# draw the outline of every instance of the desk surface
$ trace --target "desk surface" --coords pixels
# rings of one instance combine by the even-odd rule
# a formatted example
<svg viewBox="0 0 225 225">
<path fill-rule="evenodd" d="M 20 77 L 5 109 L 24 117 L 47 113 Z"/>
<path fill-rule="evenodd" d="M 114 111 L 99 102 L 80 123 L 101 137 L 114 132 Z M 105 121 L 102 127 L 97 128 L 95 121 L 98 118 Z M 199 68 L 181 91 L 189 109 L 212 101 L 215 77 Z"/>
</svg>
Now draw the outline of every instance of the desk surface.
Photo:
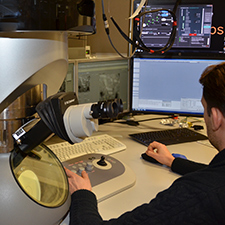
<svg viewBox="0 0 225 225">
<path fill-rule="evenodd" d="M 116 138 L 125 144 L 128 148 L 124 151 L 111 155 L 126 164 L 133 170 L 136 175 L 136 183 L 133 187 L 99 203 L 99 211 L 104 220 L 116 217 L 127 211 L 129 211 L 142 204 L 148 202 L 155 197 L 157 193 L 169 187 L 175 179 L 176 179 L 180 176 L 173 172 L 168 168 L 164 166 L 152 164 L 141 159 L 141 154 L 146 151 L 147 147 L 133 140 L 129 136 L 130 133 L 143 132 L 151 130 L 158 130 L 172 128 L 176 127 L 170 127 L 160 124 L 160 120 L 155 120 L 140 122 L 139 126 L 131 126 L 126 124 L 122 124 L 117 121 L 111 123 L 107 123 L 99 126 L 99 130 L 97 134 L 102 134 L 106 133 Z M 168 148 L 171 153 L 177 153 L 184 154 L 188 159 L 208 164 L 217 152 L 217 150 L 206 145 L 196 142 L 182 144 L 172 145 L 168 146 Z M 152 117 L 160 117 L 158 116 L 147 115 L 145 116 L 136 116 L 134 119 L 138 121 Z M 205 125 L 202 118 L 201 121 L 194 123 L 197 125 Z M 199 133 L 206 134 L 206 130 L 204 129 Z M 188 121 L 192 121 L 196 118 L 189 118 Z"/>
</svg>

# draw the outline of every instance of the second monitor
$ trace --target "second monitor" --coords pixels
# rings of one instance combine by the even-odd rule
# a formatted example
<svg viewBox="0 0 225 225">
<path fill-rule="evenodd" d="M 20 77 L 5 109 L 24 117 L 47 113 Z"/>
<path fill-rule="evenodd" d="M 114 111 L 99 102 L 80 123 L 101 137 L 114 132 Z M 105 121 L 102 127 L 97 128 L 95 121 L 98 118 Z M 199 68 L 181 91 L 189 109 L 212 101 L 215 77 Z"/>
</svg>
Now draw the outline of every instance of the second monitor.
<svg viewBox="0 0 225 225">
<path fill-rule="evenodd" d="M 69 66 L 67 75 L 63 85 L 60 91 L 75 91 L 78 97 L 79 104 L 89 103 L 108 100 L 118 98 L 122 99 L 123 103 L 124 112 L 127 112 L 129 109 L 129 73 L 128 69 L 129 61 L 118 57 L 109 57 L 111 58 L 104 57 L 106 58 L 92 59 L 83 59 L 69 60 Z"/>
</svg>

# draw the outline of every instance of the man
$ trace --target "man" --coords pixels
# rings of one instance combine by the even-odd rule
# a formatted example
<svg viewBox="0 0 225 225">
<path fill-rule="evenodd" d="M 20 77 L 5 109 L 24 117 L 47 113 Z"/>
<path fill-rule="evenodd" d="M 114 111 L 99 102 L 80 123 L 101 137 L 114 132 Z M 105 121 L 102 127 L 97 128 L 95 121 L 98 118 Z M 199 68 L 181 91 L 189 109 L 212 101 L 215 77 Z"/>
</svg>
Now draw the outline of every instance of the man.
<svg viewBox="0 0 225 225">
<path fill-rule="evenodd" d="M 122 224 L 126 225 L 168 224 L 225 224 L 225 63 L 217 65 L 210 66 L 201 74 L 200 82 L 203 86 L 203 91 L 202 102 L 204 109 L 204 119 L 206 124 L 208 137 L 211 143 L 219 152 L 209 164 L 208 166 L 204 165 L 200 166 L 195 172 L 191 172 L 178 179 L 166 190 L 158 194 L 153 200 L 134 209 L 133 211 L 125 213 L 118 218 L 107 221 L 103 221 L 98 212 L 97 203 L 95 196 L 91 191 L 91 185 L 87 173 L 83 171 L 82 178 L 66 169 L 70 185 L 70 190 L 72 194 L 72 200 L 70 214 L 70 225 L 89 225 L 107 224 L 118 225 Z M 173 158 L 165 146 L 159 143 L 155 142 L 148 147 L 147 154 L 162 163 L 172 167 L 177 160 Z"/>
</svg>

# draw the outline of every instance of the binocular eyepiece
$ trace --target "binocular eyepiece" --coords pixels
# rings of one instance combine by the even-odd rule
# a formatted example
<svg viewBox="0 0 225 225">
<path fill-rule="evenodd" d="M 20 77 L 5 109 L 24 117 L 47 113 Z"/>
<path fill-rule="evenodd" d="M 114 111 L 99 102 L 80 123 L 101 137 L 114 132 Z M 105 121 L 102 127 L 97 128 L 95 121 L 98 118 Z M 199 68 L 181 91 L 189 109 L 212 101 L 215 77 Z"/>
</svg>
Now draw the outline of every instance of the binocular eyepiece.
<svg viewBox="0 0 225 225">
<path fill-rule="evenodd" d="M 93 104 L 91 107 L 91 114 L 94 119 L 102 119 L 111 118 L 115 118 L 117 117 L 119 113 L 123 112 L 123 104 L 121 99 L 113 99 L 115 100 L 100 101 L 96 104 Z"/>
</svg>

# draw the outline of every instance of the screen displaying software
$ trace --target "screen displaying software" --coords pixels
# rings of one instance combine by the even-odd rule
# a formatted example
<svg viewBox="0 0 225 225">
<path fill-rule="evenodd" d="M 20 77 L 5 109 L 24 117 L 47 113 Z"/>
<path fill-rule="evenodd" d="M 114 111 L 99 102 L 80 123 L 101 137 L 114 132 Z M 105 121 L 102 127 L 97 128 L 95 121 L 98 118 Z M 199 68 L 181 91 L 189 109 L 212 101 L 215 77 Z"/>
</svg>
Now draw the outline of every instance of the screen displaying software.
<svg viewBox="0 0 225 225">
<path fill-rule="evenodd" d="M 191 5 L 178 5 L 176 16 L 177 16 L 177 32 L 173 48 L 209 48 L 211 41 L 211 31 L 213 11 L 213 4 L 193 4 Z M 143 24 L 143 28 L 141 38 L 145 45 L 150 48 L 159 47 L 163 47 L 167 42 L 172 30 L 173 17 L 167 10 L 163 10 L 158 12 L 153 13 L 149 13 L 140 19 L 140 24 L 144 23 Z M 173 11 L 174 5 L 163 4 L 159 5 L 151 5 L 151 1 L 145 10 L 148 11 L 164 8 Z M 139 3 L 136 3 L 135 8 L 139 7 Z"/>
<path fill-rule="evenodd" d="M 203 107 L 201 103 L 202 91 L 202 87 L 199 81 L 201 74 L 207 66 L 220 63 L 223 61 L 221 60 L 211 60 L 205 59 L 201 60 L 197 59 L 167 59 L 145 58 L 133 58 L 132 85 L 132 111 L 137 111 L 157 113 L 184 114 L 203 115 Z"/>
</svg>

